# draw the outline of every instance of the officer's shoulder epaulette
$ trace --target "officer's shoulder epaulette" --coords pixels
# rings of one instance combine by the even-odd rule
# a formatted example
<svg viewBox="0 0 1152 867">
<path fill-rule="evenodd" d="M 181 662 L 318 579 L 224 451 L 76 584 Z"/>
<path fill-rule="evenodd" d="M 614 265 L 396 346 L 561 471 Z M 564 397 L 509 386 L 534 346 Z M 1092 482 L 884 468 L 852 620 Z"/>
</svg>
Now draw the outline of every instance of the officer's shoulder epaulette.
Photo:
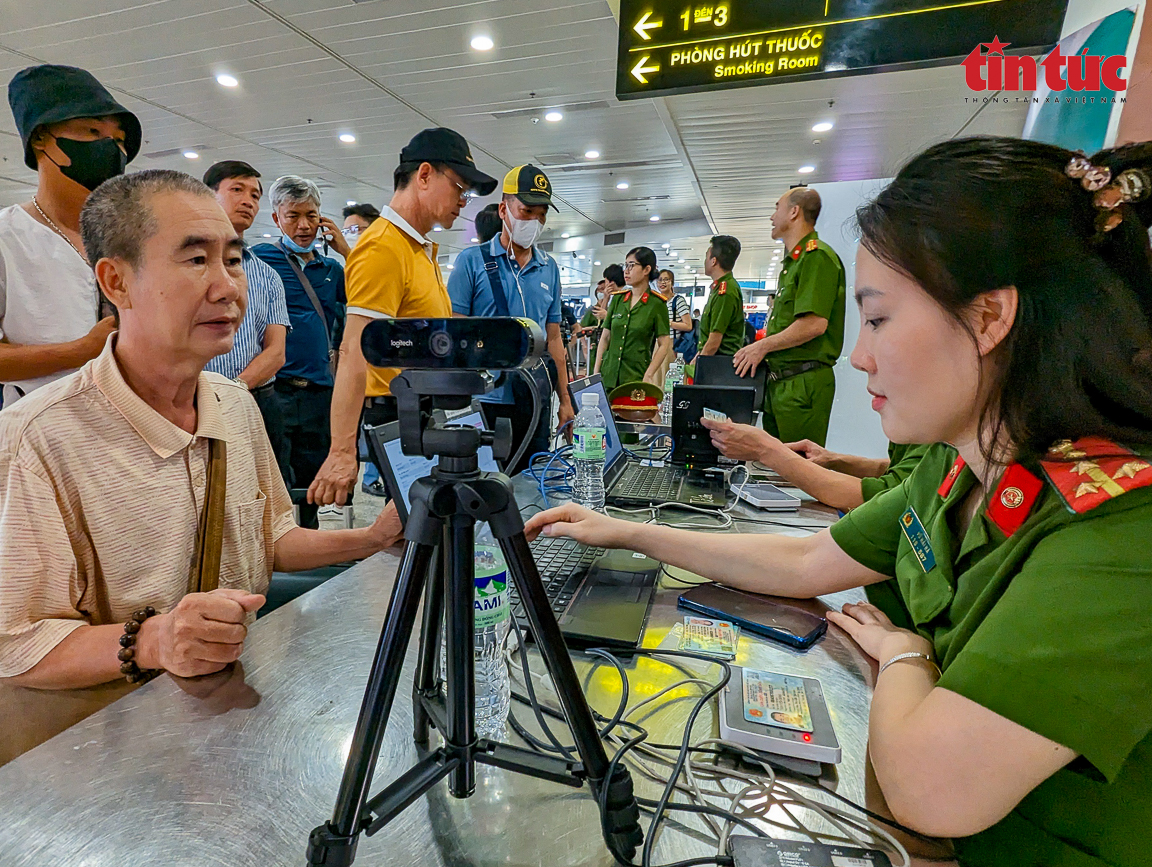
<svg viewBox="0 0 1152 867">
<path fill-rule="evenodd" d="M 810 239 L 805 246 L 805 252 L 810 252 L 815 250 L 819 248 L 820 244 L 818 239 Z"/>
<path fill-rule="evenodd" d="M 1041 466 L 1049 482 L 1059 493 L 1070 511 L 1083 514 L 1106 502 L 1135 489 L 1152 485 L 1152 464 L 1127 448 L 1100 437 L 1083 437 L 1075 442 L 1067 440 L 1056 443 L 1049 451 Z"/>
</svg>

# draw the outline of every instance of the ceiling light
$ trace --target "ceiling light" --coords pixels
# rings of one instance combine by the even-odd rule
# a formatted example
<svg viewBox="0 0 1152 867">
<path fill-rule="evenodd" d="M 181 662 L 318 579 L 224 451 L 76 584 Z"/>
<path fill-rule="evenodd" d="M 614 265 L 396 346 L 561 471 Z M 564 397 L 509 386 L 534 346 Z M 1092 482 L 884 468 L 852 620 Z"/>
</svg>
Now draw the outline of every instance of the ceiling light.
<svg viewBox="0 0 1152 867">
<path fill-rule="evenodd" d="M 183 152 L 184 157 L 190 160 L 195 160 L 199 158 L 199 154 L 195 151 L 191 150 L 188 150 Z"/>
<path fill-rule="evenodd" d="M 625 190 L 629 188 L 629 183 L 625 181 L 621 181 L 616 184 L 616 188 L 619 190 Z"/>
<path fill-rule="evenodd" d="M 356 200 L 347 200 L 346 205 L 349 206 L 353 206 L 357 204 Z"/>
<path fill-rule="evenodd" d="M 563 239 L 567 239 L 570 237 L 570 233 L 565 232 L 561 234 L 561 238 Z"/>
<path fill-rule="evenodd" d="M 438 225 L 433 227 L 433 231 L 438 232 L 443 231 L 443 227 Z"/>
<path fill-rule="evenodd" d="M 833 128 L 833 122 L 826 121 L 815 124 L 811 129 L 815 132 L 827 132 Z"/>
<path fill-rule="evenodd" d="M 685 259 L 681 258 L 679 259 L 678 260 L 678 264 L 683 264 L 685 263 Z"/>
<path fill-rule="evenodd" d="M 598 260 L 593 263 L 595 266 L 599 266 L 602 264 L 601 261 Z"/>
<path fill-rule="evenodd" d="M 238 79 L 233 76 L 226 74 L 220 74 L 215 77 L 217 81 L 220 85 L 231 88 L 238 86 Z"/>
<path fill-rule="evenodd" d="M 479 243 L 479 238 L 477 237 L 472 237 L 471 240 L 472 243 Z"/>
<path fill-rule="evenodd" d="M 554 110 L 546 113 L 544 119 L 549 122 L 558 122 L 563 119 L 563 114 L 559 111 Z"/>
<path fill-rule="evenodd" d="M 659 215 L 653 215 L 649 217 L 649 221 L 652 222 L 659 222 L 661 218 L 660 217 Z"/>
<path fill-rule="evenodd" d="M 346 143 L 354 143 L 356 139 L 355 135 L 348 133 L 344 133 L 339 135 L 339 141 Z"/>
<path fill-rule="evenodd" d="M 270 238 L 273 236 L 269 233 L 264 233 L 263 236 L 265 238 Z"/>
<path fill-rule="evenodd" d="M 583 254 L 581 254 L 577 256 L 578 259 L 583 260 L 587 257 Z"/>
<path fill-rule="evenodd" d="M 588 159 L 593 160 L 600 158 L 600 151 L 593 149 L 585 152 L 584 156 Z"/>
<path fill-rule="evenodd" d="M 490 51 L 494 46 L 494 42 L 489 36 L 483 35 L 477 35 L 471 39 L 470 45 L 474 50 L 481 51 Z"/>
<path fill-rule="evenodd" d="M 665 243 L 661 245 L 663 249 L 668 250 L 666 249 L 670 249 L 670 245 L 669 243 Z"/>
<path fill-rule="evenodd" d="M 800 166 L 797 171 L 800 173 L 805 174 L 811 173 L 815 171 L 815 166 L 811 165 Z"/>
</svg>

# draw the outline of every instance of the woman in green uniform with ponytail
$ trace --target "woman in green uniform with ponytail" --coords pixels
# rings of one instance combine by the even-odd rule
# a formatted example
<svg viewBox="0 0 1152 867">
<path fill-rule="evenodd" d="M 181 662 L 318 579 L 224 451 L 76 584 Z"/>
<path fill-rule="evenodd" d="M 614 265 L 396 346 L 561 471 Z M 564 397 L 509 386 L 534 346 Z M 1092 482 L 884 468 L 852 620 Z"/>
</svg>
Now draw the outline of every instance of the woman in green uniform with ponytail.
<svg viewBox="0 0 1152 867">
<path fill-rule="evenodd" d="M 805 538 L 700 533 L 621 521 L 569 505 L 533 516 L 526 530 L 573 537 L 590 545 L 631 548 L 743 590 L 808 598 L 855 587 L 896 589 L 883 609 L 861 602 L 829 614 L 879 665 L 870 712 L 868 752 L 889 807 L 900 822 L 927 835 L 952 838 L 959 863 L 984 867 L 1133 867 L 1152 864 L 1152 554 L 1152 287 L 1148 227 L 1152 221 L 1152 144 L 1129 145 L 1087 158 L 1051 145 L 1002 137 L 942 142 L 914 158 L 878 197 L 857 212 L 860 233 L 855 292 L 863 326 L 851 362 L 865 373 L 887 436 L 896 443 L 935 443 L 905 482 L 858 507 L 829 529 Z"/>
</svg>

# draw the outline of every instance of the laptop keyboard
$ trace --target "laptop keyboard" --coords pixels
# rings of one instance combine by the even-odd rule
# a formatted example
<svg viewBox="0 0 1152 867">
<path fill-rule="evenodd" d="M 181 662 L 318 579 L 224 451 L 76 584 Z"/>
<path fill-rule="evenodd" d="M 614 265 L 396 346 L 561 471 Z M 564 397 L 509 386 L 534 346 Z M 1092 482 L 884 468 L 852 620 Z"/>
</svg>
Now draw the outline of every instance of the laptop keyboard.
<svg viewBox="0 0 1152 867">
<path fill-rule="evenodd" d="M 605 548 L 591 548 L 569 538 L 539 536 L 530 546 L 548 598 L 552 608 L 557 617 L 565 612 L 580 584 L 587 574 L 593 562 L 605 552 Z M 509 594 L 512 613 L 522 624 L 526 624 L 526 619 L 515 583 L 509 582 Z"/>
<path fill-rule="evenodd" d="M 675 499 L 678 495 L 683 476 L 666 468 L 639 466 L 629 468 L 626 474 L 613 488 L 611 492 L 612 497 L 621 497 L 631 499 L 646 500 L 650 502 L 666 502 Z"/>
</svg>

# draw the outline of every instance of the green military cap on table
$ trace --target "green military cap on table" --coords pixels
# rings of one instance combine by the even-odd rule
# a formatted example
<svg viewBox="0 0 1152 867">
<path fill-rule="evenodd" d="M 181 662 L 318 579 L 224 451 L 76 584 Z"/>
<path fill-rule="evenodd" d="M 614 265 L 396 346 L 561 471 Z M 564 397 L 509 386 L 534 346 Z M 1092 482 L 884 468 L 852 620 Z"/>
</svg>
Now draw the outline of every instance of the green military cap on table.
<svg viewBox="0 0 1152 867">
<path fill-rule="evenodd" d="M 659 411 L 659 406 L 663 398 L 663 391 L 656 385 L 643 381 L 633 381 L 622 384 L 611 390 L 608 397 L 613 414 L 625 421 L 651 421 Z"/>
</svg>

